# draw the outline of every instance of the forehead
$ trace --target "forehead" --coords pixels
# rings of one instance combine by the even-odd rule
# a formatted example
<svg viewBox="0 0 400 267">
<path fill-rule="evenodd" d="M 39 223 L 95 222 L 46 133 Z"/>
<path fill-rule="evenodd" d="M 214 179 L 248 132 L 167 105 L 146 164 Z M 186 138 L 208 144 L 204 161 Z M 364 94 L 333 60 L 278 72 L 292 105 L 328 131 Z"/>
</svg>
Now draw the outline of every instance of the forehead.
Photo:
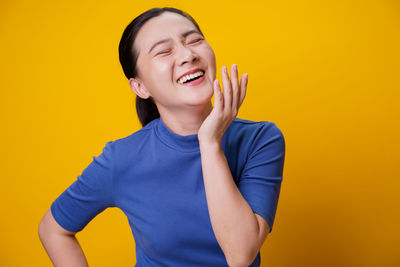
<svg viewBox="0 0 400 267">
<path fill-rule="evenodd" d="M 162 14 L 147 21 L 138 32 L 135 39 L 135 46 L 140 50 L 151 47 L 152 44 L 162 39 L 177 36 L 187 30 L 196 29 L 195 25 L 187 18 L 175 13 L 169 12 L 164 12 Z"/>
</svg>

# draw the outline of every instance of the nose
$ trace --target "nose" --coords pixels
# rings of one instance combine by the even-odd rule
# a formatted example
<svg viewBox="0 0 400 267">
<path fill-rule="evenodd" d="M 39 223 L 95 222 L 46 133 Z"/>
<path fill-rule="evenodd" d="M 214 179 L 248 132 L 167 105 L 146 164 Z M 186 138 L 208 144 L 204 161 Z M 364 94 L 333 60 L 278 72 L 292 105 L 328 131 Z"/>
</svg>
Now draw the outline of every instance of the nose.
<svg viewBox="0 0 400 267">
<path fill-rule="evenodd" d="M 181 46 L 179 56 L 179 65 L 182 65 L 189 62 L 194 62 L 198 60 L 198 57 L 196 53 L 190 48 L 183 46 Z"/>
</svg>

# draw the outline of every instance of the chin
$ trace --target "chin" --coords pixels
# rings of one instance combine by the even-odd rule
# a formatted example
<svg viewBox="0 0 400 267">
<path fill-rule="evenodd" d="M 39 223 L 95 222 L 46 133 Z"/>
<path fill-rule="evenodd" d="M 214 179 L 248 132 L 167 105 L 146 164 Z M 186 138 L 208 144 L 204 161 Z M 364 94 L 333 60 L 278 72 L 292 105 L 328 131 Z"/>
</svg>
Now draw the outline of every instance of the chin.
<svg viewBox="0 0 400 267">
<path fill-rule="evenodd" d="M 204 90 L 200 90 L 196 91 L 193 91 L 185 95 L 185 99 L 184 102 L 189 105 L 195 106 L 204 105 L 210 102 L 213 94 L 213 91 L 211 90 L 206 91 Z"/>
</svg>

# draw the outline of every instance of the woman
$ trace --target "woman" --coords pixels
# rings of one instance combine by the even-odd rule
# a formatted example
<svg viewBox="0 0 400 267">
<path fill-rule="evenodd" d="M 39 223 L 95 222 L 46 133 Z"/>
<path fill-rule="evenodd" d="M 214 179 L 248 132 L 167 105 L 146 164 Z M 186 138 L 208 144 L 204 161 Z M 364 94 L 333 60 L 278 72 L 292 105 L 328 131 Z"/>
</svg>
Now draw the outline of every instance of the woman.
<svg viewBox="0 0 400 267">
<path fill-rule="evenodd" d="M 126 214 L 135 240 L 136 248 L 137 266 L 260 266 L 260 248 L 272 228 L 277 206 L 282 178 L 285 152 L 284 136 L 273 122 L 262 121 L 258 122 L 236 118 L 238 110 L 244 99 L 247 85 L 247 74 L 242 75 L 239 83 L 237 65 L 232 65 L 229 76 L 226 67 L 222 68 L 223 93 L 216 78 L 216 62 L 214 52 L 205 39 L 198 25 L 190 15 L 174 8 L 153 8 L 140 15 L 127 26 L 121 38 L 119 49 L 120 61 L 131 88 L 137 96 L 136 105 L 139 118 L 143 128 L 124 138 L 107 142 L 101 154 L 94 159 L 73 184 L 54 201 L 39 225 L 39 237 L 55 266 L 67 263 L 74 266 L 87 266 L 86 259 L 75 237 L 94 217 L 108 207 L 118 207 Z M 213 107 L 210 100 L 214 93 L 215 98 Z"/>
</svg>

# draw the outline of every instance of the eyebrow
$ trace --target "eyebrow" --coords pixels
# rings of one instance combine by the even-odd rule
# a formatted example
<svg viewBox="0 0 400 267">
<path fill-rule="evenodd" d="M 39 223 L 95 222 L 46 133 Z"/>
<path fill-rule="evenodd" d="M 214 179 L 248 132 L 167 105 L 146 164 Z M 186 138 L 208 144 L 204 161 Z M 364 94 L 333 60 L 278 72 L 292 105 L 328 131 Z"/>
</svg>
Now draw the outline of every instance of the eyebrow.
<svg viewBox="0 0 400 267">
<path fill-rule="evenodd" d="M 158 45 L 164 43 L 165 43 L 171 40 L 171 38 L 167 38 L 156 42 L 157 43 L 154 43 L 148 52 L 149 53 Z M 198 30 L 192 29 L 194 30 L 190 30 L 185 32 L 180 35 L 184 38 L 185 38 L 189 35 L 194 33 L 198 33 L 201 34 Z"/>
</svg>

